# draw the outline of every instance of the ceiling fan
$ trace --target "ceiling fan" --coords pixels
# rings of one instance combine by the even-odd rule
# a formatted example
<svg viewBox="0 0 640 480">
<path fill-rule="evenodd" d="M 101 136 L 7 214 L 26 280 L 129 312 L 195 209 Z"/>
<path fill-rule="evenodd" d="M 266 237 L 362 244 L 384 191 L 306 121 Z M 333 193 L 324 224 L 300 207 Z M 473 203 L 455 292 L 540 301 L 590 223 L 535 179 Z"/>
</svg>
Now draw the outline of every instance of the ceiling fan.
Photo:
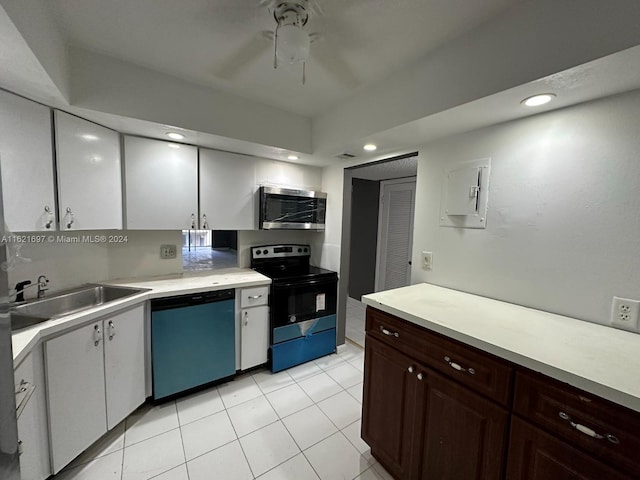
<svg viewBox="0 0 640 480">
<path fill-rule="evenodd" d="M 293 0 L 289 1 L 271 0 L 259 0 L 259 5 L 267 8 L 272 15 L 276 23 L 274 31 L 262 31 L 257 34 L 237 51 L 226 59 L 215 71 L 216 76 L 229 79 L 236 75 L 240 70 L 266 52 L 271 44 L 273 48 L 273 65 L 274 69 L 283 64 L 302 64 L 302 84 L 306 84 L 306 63 L 310 56 L 342 84 L 349 88 L 355 88 L 359 83 L 358 79 L 349 67 L 335 50 L 331 51 L 324 39 L 323 35 L 317 32 L 309 32 L 306 28 L 309 19 L 314 16 L 319 16 L 324 13 L 316 0 Z"/>
</svg>

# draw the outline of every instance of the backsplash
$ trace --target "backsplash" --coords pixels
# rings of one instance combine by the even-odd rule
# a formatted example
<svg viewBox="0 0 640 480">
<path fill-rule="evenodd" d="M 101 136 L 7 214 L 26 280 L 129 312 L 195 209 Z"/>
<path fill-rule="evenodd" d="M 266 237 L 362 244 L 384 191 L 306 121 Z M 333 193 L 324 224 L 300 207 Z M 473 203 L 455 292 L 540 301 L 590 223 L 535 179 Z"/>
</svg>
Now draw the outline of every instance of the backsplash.
<svg viewBox="0 0 640 480">
<path fill-rule="evenodd" d="M 19 258 L 15 259 L 8 273 L 10 287 L 20 281 L 29 280 L 35 283 L 38 276 L 45 275 L 50 281 L 48 287 L 51 292 L 71 288 L 85 283 L 100 282 L 110 279 L 178 273 L 182 273 L 181 240 L 181 231 L 85 231 L 81 232 L 55 232 L 55 241 L 38 244 L 23 244 L 19 250 Z M 177 259 L 159 260 L 160 244 L 174 244 L 178 246 Z M 111 236 L 122 242 L 112 243 L 99 241 L 95 243 L 83 242 L 83 238 L 105 236 Z M 36 294 L 35 288 L 31 288 L 25 291 L 25 298 L 33 298 Z M 16 247 L 10 247 L 10 255 L 16 252 Z"/>
</svg>

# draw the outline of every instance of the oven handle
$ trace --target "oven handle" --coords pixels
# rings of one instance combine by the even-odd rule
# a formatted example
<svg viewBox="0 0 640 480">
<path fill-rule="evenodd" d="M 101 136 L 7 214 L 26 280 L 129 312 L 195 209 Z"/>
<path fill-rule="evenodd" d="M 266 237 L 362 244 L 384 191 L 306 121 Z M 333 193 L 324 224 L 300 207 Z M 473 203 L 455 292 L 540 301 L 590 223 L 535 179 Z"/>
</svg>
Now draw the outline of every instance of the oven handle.
<svg viewBox="0 0 640 480">
<path fill-rule="evenodd" d="M 302 286 L 309 286 L 325 284 L 329 284 L 336 283 L 337 279 L 332 279 L 310 280 L 294 282 L 286 283 L 276 283 L 272 284 L 274 288 L 288 288 Z"/>
</svg>

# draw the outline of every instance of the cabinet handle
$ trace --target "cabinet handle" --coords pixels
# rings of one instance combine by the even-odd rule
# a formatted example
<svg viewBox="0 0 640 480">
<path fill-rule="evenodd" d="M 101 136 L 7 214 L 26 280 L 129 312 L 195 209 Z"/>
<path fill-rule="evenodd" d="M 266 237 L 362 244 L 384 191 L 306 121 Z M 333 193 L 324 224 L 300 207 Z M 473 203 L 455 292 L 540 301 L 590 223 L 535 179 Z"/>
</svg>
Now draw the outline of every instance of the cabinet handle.
<svg viewBox="0 0 640 480">
<path fill-rule="evenodd" d="M 559 417 L 569 423 L 571 427 L 579 431 L 584 434 L 596 439 L 601 439 L 606 438 L 611 444 L 617 445 L 620 443 L 619 439 L 615 436 L 611 434 L 605 434 L 603 435 L 599 434 L 592 429 L 583 425 L 573 422 L 570 416 L 564 412 L 559 412 Z"/>
<path fill-rule="evenodd" d="M 246 327 L 248 324 L 248 312 L 246 311 L 245 310 L 244 315 L 245 319 L 244 324 Z"/>
<path fill-rule="evenodd" d="M 209 228 L 207 220 L 206 214 L 204 214 L 202 215 L 202 219 L 201 228 L 203 229 L 207 229 Z"/>
<path fill-rule="evenodd" d="M 195 229 L 196 227 L 196 221 L 195 214 L 192 213 L 191 216 L 191 229 Z"/>
<path fill-rule="evenodd" d="M 423 375 L 422 373 L 418 373 L 417 375 L 417 379 L 420 381 L 424 380 L 423 379 Z"/>
<path fill-rule="evenodd" d="M 100 342 L 102 337 L 101 335 L 101 331 L 98 325 L 95 325 L 94 328 L 94 346 L 98 346 Z"/>
<path fill-rule="evenodd" d="M 66 209 L 67 215 L 65 216 L 69 218 L 69 219 L 66 224 L 66 228 L 69 229 L 71 229 L 73 224 L 74 224 L 75 219 L 74 218 L 74 214 L 69 206 Z"/>
<path fill-rule="evenodd" d="M 248 296 L 249 299 L 258 299 L 262 297 L 263 296 L 261 293 L 260 295 L 256 295 Z"/>
<path fill-rule="evenodd" d="M 45 229 L 50 229 L 52 225 L 54 218 L 54 216 L 51 210 L 51 209 L 48 205 L 44 205 L 44 210 L 46 214 L 47 222 L 45 225 Z"/>
<path fill-rule="evenodd" d="M 453 362 L 450 357 L 446 356 L 445 355 L 444 359 L 451 367 L 458 371 L 466 372 L 472 375 L 476 374 L 475 373 L 475 369 L 471 367 L 466 369 L 457 363 Z"/>
<path fill-rule="evenodd" d="M 110 320 L 108 323 L 109 333 L 109 337 L 108 337 L 110 341 L 113 340 L 113 339 L 115 335 L 115 326 L 113 322 L 113 321 Z"/>
<path fill-rule="evenodd" d="M 380 326 L 380 329 L 382 333 L 388 336 L 396 337 L 397 338 L 399 337 L 399 333 L 391 331 L 382 326 Z"/>
<path fill-rule="evenodd" d="M 413 366 L 409 366 L 407 370 L 409 373 L 413 373 L 414 369 Z"/>
</svg>

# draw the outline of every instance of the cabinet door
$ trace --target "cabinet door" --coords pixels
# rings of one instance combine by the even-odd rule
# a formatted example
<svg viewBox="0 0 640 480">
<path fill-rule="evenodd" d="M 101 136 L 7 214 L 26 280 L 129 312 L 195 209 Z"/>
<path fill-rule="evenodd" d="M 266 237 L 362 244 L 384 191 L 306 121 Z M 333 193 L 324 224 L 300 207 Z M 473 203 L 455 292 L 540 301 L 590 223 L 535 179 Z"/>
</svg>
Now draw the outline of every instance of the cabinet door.
<svg viewBox="0 0 640 480">
<path fill-rule="evenodd" d="M 54 176 L 51 119 L 50 108 L 0 90 L 0 155 L 4 212 L 5 221 L 10 231 L 51 231 L 56 229 L 54 191 Z"/>
<path fill-rule="evenodd" d="M 105 401 L 104 362 L 102 329 L 101 322 L 90 324 L 59 336 L 45 343 L 45 357 L 53 473 L 56 473 L 107 431 Z"/>
<path fill-rule="evenodd" d="M 263 364 L 267 362 L 267 356 L 269 345 L 269 306 L 257 306 L 259 307 L 248 308 L 241 311 L 241 370 L 245 370 L 255 366 Z"/>
<path fill-rule="evenodd" d="M 415 370 L 416 366 L 413 360 L 368 335 L 365 344 L 365 363 L 363 392 L 362 437 L 371 448 L 372 452 L 395 478 L 410 479 L 410 464 L 413 446 L 412 436 L 415 416 L 415 396 L 417 392 L 417 384 Z"/>
<path fill-rule="evenodd" d="M 561 441 L 515 416 L 512 417 L 507 472 L 507 480 L 624 480 L 631 480 L 631 477 L 622 474 L 592 458 L 588 455 L 566 443 Z"/>
<path fill-rule="evenodd" d="M 126 204 L 127 229 L 169 230 L 197 228 L 198 202 L 198 155 L 196 147 L 155 140 L 133 137 L 125 137 L 124 149 L 125 163 Z"/>
<path fill-rule="evenodd" d="M 121 313 L 103 321 L 103 329 L 105 337 L 104 351 L 105 359 L 105 371 L 107 418 L 108 430 L 113 428 L 145 401 L 144 329 L 144 309 L 142 305 L 131 310 Z"/>
<path fill-rule="evenodd" d="M 43 480 L 51 476 L 50 464 L 46 407 L 46 399 L 42 346 L 37 345 L 14 372 L 15 386 L 15 392 L 19 391 L 23 386 L 28 389 L 34 387 L 30 397 L 21 397 L 20 400 L 25 401 L 25 405 L 17 421 L 19 439 L 21 443 L 22 451 L 20 455 L 20 467 L 22 480 Z"/>
<path fill-rule="evenodd" d="M 442 480 L 489 480 L 502 478 L 505 454 L 508 419 L 508 413 L 506 409 L 460 385 L 428 369 L 421 368 L 417 375 L 421 387 L 417 398 L 418 412 L 416 424 L 419 428 L 415 442 L 420 445 L 415 449 L 414 468 L 420 473 L 414 477 L 425 480 L 437 479 Z"/>
<path fill-rule="evenodd" d="M 206 229 L 233 230 L 247 230 L 256 229 L 254 207 L 256 203 L 255 161 L 252 157 L 231 153 L 205 149 L 200 149 L 200 178 L 199 182 L 200 200 L 200 228 Z M 206 216 L 206 225 L 204 225 L 204 216 Z"/>
<path fill-rule="evenodd" d="M 122 183 L 119 133 L 96 124 L 57 110 L 55 114 L 58 179 L 58 193 L 60 213 L 61 230 L 77 230 L 122 229 Z"/>
</svg>

